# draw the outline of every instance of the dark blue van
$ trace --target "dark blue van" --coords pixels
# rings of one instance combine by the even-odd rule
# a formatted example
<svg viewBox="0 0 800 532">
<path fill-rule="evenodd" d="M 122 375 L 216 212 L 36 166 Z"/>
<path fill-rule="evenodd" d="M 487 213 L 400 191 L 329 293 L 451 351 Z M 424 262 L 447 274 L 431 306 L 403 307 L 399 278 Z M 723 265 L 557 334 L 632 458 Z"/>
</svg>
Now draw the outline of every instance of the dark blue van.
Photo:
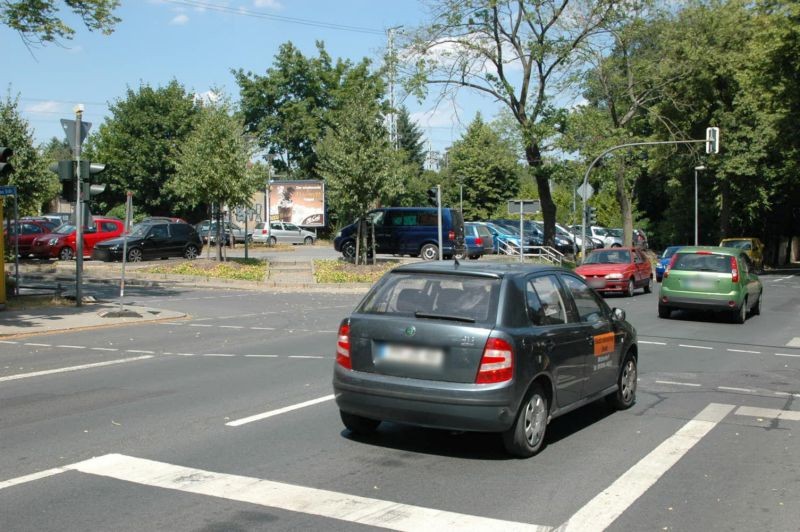
<svg viewBox="0 0 800 532">
<path fill-rule="evenodd" d="M 365 218 L 374 225 L 374 229 L 377 253 L 419 256 L 426 260 L 438 259 L 438 232 L 437 209 L 428 207 L 385 207 L 369 211 Z M 456 209 L 442 208 L 442 217 L 443 258 L 450 259 L 458 251 L 464 252 L 464 224 L 462 214 Z M 334 248 L 349 259 L 355 256 L 358 221 L 339 230 L 334 239 Z"/>
</svg>

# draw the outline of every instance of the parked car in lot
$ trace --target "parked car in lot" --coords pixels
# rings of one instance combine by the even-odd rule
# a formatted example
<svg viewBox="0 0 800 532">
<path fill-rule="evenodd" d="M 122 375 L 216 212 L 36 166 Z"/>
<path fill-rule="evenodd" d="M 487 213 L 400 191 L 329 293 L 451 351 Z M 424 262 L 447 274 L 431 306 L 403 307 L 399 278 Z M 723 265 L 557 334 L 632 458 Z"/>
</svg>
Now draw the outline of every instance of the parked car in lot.
<svg viewBox="0 0 800 532">
<path fill-rule="evenodd" d="M 374 228 L 377 253 L 404 254 L 421 257 L 426 260 L 433 260 L 439 257 L 438 213 L 436 208 L 426 207 L 386 207 L 369 211 L 364 217 Z M 442 257 L 447 259 L 464 250 L 464 221 L 458 209 L 444 208 L 442 212 Z M 334 250 L 341 252 L 346 259 L 355 257 L 357 235 L 359 222 L 357 221 L 339 230 L 334 239 Z"/>
<path fill-rule="evenodd" d="M 258 222 L 253 230 L 252 237 L 252 242 L 263 243 L 272 246 L 278 243 L 284 243 L 313 245 L 317 239 L 316 235 L 312 232 L 301 228 L 292 223 L 285 222 L 273 221 L 268 224 L 265 222 Z"/>
<path fill-rule="evenodd" d="M 31 252 L 34 240 L 38 237 L 51 232 L 58 226 L 45 218 L 21 218 L 17 224 L 13 222 L 4 229 L 4 236 L 6 239 L 7 250 L 12 251 L 18 248 L 19 256 L 24 257 L 28 256 Z"/>
<path fill-rule="evenodd" d="M 520 240 L 519 235 L 501 226 L 496 225 L 490 222 L 469 222 L 471 223 L 484 226 L 492 235 L 493 249 L 493 254 L 514 253 L 519 254 Z"/>
<path fill-rule="evenodd" d="M 664 274 L 659 297 L 658 312 L 660 318 L 669 318 L 673 310 L 683 309 L 712 311 L 728 313 L 734 323 L 745 323 L 748 314 L 759 315 L 761 311 L 763 285 L 753 270 L 753 266 L 744 250 L 737 248 L 715 247 L 683 247 L 674 254 Z"/>
<path fill-rule="evenodd" d="M 67 223 L 70 222 L 72 215 L 71 213 L 61 212 L 51 212 L 43 215 L 43 217 L 49 220 L 57 227 L 63 223 Z"/>
<path fill-rule="evenodd" d="M 656 282 L 662 282 L 663 274 L 667 267 L 672 257 L 682 246 L 668 246 L 663 252 L 658 259 L 655 268 Z"/>
<path fill-rule="evenodd" d="M 126 252 L 128 262 L 137 262 L 147 259 L 157 258 L 184 257 L 188 259 L 193 259 L 199 256 L 202 250 L 202 240 L 193 226 L 182 222 L 149 222 L 135 225 L 128 235 L 107 240 L 96 244 L 92 253 L 92 259 L 108 261 L 121 260 Z"/>
<path fill-rule="evenodd" d="M 233 243 L 243 242 L 247 239 L 252 242 L 252 230 L 246 233 L 244 229 L 236 224 L 229 222 L 223 222 L 222 227 L 222 239 L 225 245 L 230 245 Z M 217 222 L 212 222 L 207 219 L 195 225 L 195 229 L 202 239 L 204 243 L 209 243 L 216 246 L 217 232 Z"/>
<path fill-rule="evenodd" d="M 76 255 L 76 227 L 71 224 L 63 224 L 50 233 L 37 237 L 32 244 L 31 253 L 36 258 L 57 258 L 61 260 L 70 260 Z M 114 218 L 94 217 L 92 225 L 85 228 L 83 232 L 83 256 L 90 256 L 95 245 L 99 242 L 120 236 L 123 231 L 123 222 Z"/>
<path fill-rule="evenodd" d="M 494 253 L 494 239 L 492 234 L 486 226 L 471 222 L 464 222 L 465 242 L 467 249 L 466 256 L 472 259 L 476 259 L 485 254 L 490 254 Z M 458 258 L 462 258 L 457 255 Z"/>
<path fill-rule="evenodd" d="M 594 250 L 578 268 L 574 271 L 585 279 L 588 285 L 601 293 L 614 292 L 621 292 L 632 298 L 637 288 L 643 288 L 645 293 L 651 293 L 652 269 L 649 260 L 639 248 L 627 248 L 615 247 Z"/>
<path fill-rule="evenodd" d="M 499 432 L 509 454 L 525 457 L 535 455 L 544 445 L 548 421 L 604 396 L 617 408 L 629 408 L 635 401 L 638 354 L 635 331 L 621 309 L 612 309 L 575 273 L 559 267 L 509 264 L 435 262 L 404 265 L 394 269 L 375 284 L 356 309 L 339 326 L 333 384 L 336 400 L 344 426 L 354 433 L 371 433 L 384 421 L 459 431 Z"/>
<path fill-rule="evenodd" d="M 749 257 L 756 271 L 760 271 L 763 270 L 764 255 L 764 245 L 760 239 L 752 237 L 740 237 L 738 238 L 730 238 L 722 239 L 720 243 L 720 247 L 731 247 L 743 250 Z"/>
</svg>

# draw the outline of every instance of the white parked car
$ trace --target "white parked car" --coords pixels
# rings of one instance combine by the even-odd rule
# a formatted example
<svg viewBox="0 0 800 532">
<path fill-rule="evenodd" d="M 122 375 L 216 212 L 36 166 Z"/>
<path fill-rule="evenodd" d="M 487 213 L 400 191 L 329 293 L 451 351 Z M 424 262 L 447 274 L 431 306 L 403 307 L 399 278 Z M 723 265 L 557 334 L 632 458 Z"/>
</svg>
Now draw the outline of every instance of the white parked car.
<svg viewBox="0 0 800 532">
<path fill-rule="evenodd" d="M 261 222 L 257 223 L 252 234 L 252 240 L 255 242 L 265 243 L 269 245 L 274 245 L 278 243 L 304 244 L 311 245 L 315 243 L 317 237 L 314 233 L 300 228 L 291 222 L 270 222 L 268 228 L 266 222 Z"/>
</svg>

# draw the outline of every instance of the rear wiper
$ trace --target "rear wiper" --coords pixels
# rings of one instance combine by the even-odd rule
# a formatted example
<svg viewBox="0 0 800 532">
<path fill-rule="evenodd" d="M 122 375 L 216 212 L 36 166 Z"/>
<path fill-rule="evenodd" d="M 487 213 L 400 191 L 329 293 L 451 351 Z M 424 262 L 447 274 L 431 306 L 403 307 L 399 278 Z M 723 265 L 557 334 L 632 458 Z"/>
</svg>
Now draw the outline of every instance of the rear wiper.
<svg viewBox="0 0 800 532">
<path fill-rule="evenodd" d="M 416 318 L 424 318 L 439 319 L 455 321 L 470 323 L 475 323 L 475 319 L 470 317 L 462 316 L 440 314 L 436 314 L 416 311 L 414 314 Z"/>
</svg>

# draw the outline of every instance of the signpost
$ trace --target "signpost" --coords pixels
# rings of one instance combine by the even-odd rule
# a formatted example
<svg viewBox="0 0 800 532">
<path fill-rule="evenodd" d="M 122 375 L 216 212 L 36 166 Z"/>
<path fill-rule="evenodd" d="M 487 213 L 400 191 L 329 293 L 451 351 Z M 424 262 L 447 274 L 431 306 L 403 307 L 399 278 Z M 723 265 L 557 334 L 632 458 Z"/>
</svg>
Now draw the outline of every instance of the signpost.
<svg viewBox="0 0 800 532">
<path fill-rule="evenodd" d="M 18 221 L 18 212 L 17 189 L 16 185 L 5 185 L 0 187 L 0 198 L 9 197 L 14 197 L 14 218 L 15 222 L 14 229 L 16 231 L 15 248 L 14 252 L 15 258 L 15 282 L 14 295 L 19 296 L 19 286 L 20 282 L 19 277 L 19 243 L 20 229 Z M 0 275 L 4 275 L 4 266 L 0 271 Z M 2 218 L 2 208 L 0 208 L 0 218 Z M 4 257 L 0 257 L 0 261 L 4 261 Z"/>
</svg>

